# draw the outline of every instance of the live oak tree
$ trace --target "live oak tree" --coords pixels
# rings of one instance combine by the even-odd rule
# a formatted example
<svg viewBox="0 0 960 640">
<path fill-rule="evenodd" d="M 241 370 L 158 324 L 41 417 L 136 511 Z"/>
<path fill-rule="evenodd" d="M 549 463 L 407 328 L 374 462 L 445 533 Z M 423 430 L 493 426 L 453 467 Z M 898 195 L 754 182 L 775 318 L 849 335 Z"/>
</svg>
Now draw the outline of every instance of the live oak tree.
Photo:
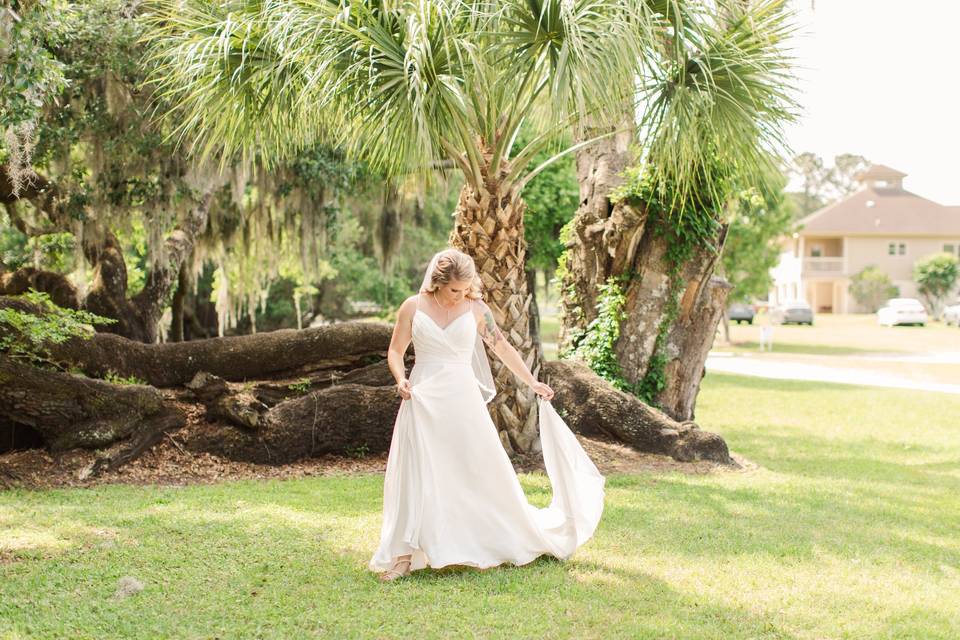
<svg viewBox="0 0 960 640">
<path fill-rule="evenodd" d="M 169 323 L 169 340 L 179 340 L 206 327 L 197 325 L 197 306 L 212 304 L 198 298 L 198 280 L 205 267 L 212 267 L 217 321 L 213 333 L 228 331 L 238 323 L 255 332 L 257 315 L 273 283 L 282 278 L 293 282 L 295 306 L 314 285 L 334 277 L 330 256 L 331 236 L 350 223 L 338 206 L 341 193 L 354 191 L 366 170 L 329 145 L 315 144 L 268 172 L 255 157 L 218 166 L 194 159 L 165 139 L 170 130 L 150 115 L 164 100 L 144 84 L 148 70 L 139 39 L 144 34 L 138 6 L 117 0 L 58 1 L 26 4 L 0 12 L 3 27 L 0 126 L 6 131 L 0 142 L 0 219 L 12 225 L 4 236 L 23 238 L 38 259 L 0 267 L 0 293 L 19 294 L 31 287 L 50 292 L 58 303 L 113 318 L 117 323 L 99 328 L 144 342 L 155 342 Z M 43 248 L 57 246 L 56 264 L 42 264 Z M 396 208 L 383 203 L 383 219 L 395 220 Z M 398 248 L 389 242 L 379 249 L 387 260 Z"/>
</svg>

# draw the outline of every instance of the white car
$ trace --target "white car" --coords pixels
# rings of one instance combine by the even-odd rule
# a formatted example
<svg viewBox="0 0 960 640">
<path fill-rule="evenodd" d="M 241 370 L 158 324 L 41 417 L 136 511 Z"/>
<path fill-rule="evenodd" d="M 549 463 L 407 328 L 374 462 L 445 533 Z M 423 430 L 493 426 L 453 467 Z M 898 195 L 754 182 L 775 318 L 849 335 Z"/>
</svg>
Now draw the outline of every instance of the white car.
<svg viewBox="0 0 960 640">
<path fill-rule="evenodd" d="M 806 301 L 800 300 L 790 300 L 782 303 L 772 308 L 769 313 L 771 321 L 775 324 L 792 324 L 790 323 L 812 325 L 814 320 L 814 313 L 812 308 Z"/>
<path fill-rule="evenodd" d="M 941 315 L 942 321 L 947 325 L 955 325 L 960 326 L 960 301 L 957 301 L 955 304 L 945 307 Z"/>
<path fill-rule="evenodd" d="M 879 325 L 888 326 L 914 324 L 924 326 L 929 320 L 927 312 L 919 300 L 911 298 L 895 298 L 887 300 L 883 307 L 877 311 Z"/>
</svg>

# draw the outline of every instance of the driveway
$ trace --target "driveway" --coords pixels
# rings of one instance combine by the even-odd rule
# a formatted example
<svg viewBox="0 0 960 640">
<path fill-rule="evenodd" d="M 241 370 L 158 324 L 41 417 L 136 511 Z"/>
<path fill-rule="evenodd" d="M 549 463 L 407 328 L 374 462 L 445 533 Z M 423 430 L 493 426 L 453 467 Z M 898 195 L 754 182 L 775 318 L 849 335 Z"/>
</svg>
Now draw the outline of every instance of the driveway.
<svg viewBox="0 0 960 640">
<path fill-rule="evenodd" d="M 892 360 L 899 361 L 917 359 L 923 361 L 922 356 L 872 356 L 836 358 L 809 356 L 805 358 L 779 356 L 770 353 L 760 354 L 721 352 L 713 351 L 708 356 L 706 363 L 707 372 L 720 372 L 769 378 L 814 381 L 844 384 L 924 390 L 960 394 L 960 384 L 934 381 L 928 378 L 894 373 L 868 366 L 871 360 Z M 837 366 L 842 359 L 862 366 Z M 928 360 L 938 360 L 943 364 L 943 359 L 930 356 Z M 953 358 L 946 358 L 947 362 L 952 362 Z"/>
</svg>

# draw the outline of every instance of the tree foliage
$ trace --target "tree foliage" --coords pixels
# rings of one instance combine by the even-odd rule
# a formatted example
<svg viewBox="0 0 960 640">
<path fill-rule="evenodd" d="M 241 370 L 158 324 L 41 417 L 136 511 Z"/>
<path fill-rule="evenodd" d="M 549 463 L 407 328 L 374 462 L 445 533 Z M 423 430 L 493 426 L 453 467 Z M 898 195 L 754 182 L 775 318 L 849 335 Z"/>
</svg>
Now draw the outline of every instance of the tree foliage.
<svg viewBox="0 0 960 640">
<path fill-rule="evenodd" d="M 728 229 L 722 257 L 722 274 L 733 286 L 729 298 L 730 302 L 745 302 L 766 296 L 772 281 L 770 270 L 777 264 L 781 250 L 776 240 L 788 231 L 794 218 L 793 202 L 785 197 L 783 190 L 787 180 L 779 176 L 758 187 L 740 190 L 732 201 L 727 213 Z"/>
<path fill-rule="evenodd" d="M 960 262 L 954 255 L 947 253 L 937 253 L 920 259 L 915 263 L 913 271 L 914 279 L 918 286 L 918 291 L 927 303 L 931 313 L 936 314 L 949 294 L 953 292 L 960 277 Z"/>
<path fill-rule="evenodd" d="M 579 197 L 579 185 L 577 181 L 574 156 L 568 154 L 551 164 L 533 179 L 523 192 L 526 209 L 524 221 L 525 235 L 528 246 L 527 267 L 551 272 L 557 267 L 558 260 L 565 247 L 560 240 L 560 229 L 572 219 L 577 209 Z M 533 158 L 533 164 L 538 165 L 552 156 L 551 150 L 545 150 Z M 557 146 L 562 147 L 569 146 L 569 141 L 561 140 Z"/>
<path fill-rule="evenodd" d="M 50 354 L 50 347 L 75 337 L 86 338 L 93 334 L 93 324 L 108 324 L 116 321 L 87 312 L 62 308 L 56 305 L 46 293 L 32 290 L 26 294 L 11 297 L 37 309 L 37 313 L 9 306 L 0 309 L 0 352 L 9 357 L 19 359 L 33 363 L 59 367 Z"/>
<path fill-rule="evenodd" d="M 899 288 L 894 285 L 888 275 L 877 267 L 872 265 L 866 267 L 852 277 L 849 287 L 850 294 L 859 305 L 871 313 L 876 312 L 887 299 L 899 296 Z"/>
<path fill-rule="evenodd" d="M 857 176 L 872 164 L 862 156 L 854 154 L 842 154 L 835 157 L 833 166 L 827 166 L 820 156 L 811 152 L 804 152 L 794 157 L 788 168 L 788 175 L 799 182 L 801 188 L 800 192 L 794 192 L 788 195 L 795 202 L 797 218 L 802 218 L 831 203 L 847 197 L 862 186 Z"/>
<path fill-rule="evenodd" d="M 671 182 L 681 198 L 691 191 L 703 153 L 720 149 L 746 171 L 767 166 L 769 149 L 782 143 L 782 124 L 791 114 L 789 61 L 781 46 L 792 30 L 782 1 L 699 3 L 641 3 L 616 0 L 524 2 L 415 2 L 373 3 L 359 0 L 305 5 L 293 0 L 253 0 L 236 4 L 153 0 L 147 20 L 154 81 L 160 93 L 178 106 L 167 114 L 176 122 L 177 135 L 202 154 L 220 153 L 223 159 L 258 152 L 269 162 L 279 161 L 318 138 L 329 137 L 389 177 L 429 172 L 439 158 L 453 161 L 478 194 L 487 191 L 486 177 L 497 175 L 502 190 L 518 194 L 557 154 L 537 166 L 532 159 L 571 131 L 578 140 L 586 124 L 619 126 L 624 109 L 631 113 L 636 77 L 640 79 L 643 116 L 639 141 L 657 179 Z M 524 125 L 535 130 L 526 145 L 514 151 L 513 142 Z"/>
<path fill-rule="evenodd" d="M 66 3 L 59 0 L 47 2 L 30 2 L 14 7 L 4 4 L 0 9 L 0 132 L 0 162 L 5 168 L 14 193 L 18 193 L 33 176 L 31 165 L 39 123 L 46 106 L 66 85 L 64 66 L 51 52 L 51 48 L 60 44 L 65 18 L 62 11 Z"/>
</svg>

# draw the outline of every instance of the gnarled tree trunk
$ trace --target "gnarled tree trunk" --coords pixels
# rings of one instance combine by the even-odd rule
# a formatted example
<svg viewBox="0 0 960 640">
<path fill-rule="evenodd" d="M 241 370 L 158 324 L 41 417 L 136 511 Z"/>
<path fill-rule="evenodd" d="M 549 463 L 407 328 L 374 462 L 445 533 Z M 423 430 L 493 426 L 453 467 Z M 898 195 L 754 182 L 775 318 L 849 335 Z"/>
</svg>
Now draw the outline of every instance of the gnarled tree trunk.
<svg viewBox="0 0 960 640">
<path fill-rule="evenodd" d="M 608 195 L 622 180 L 617 175 L 629 161 L 625 137 L 610 138 L 580 153 L 577 158 L 578 176 L 581 182 L 581 205 L 577 212 L 567 256 L 567 271 L 562 290 L 563 320 L 561 340 L 565 348 L 570 346 L 571 337 L 584 330 L 596 316 L 599 286 L 612 276 L 630 275 L 624 285 L 625 305 L 615 352 L 624 378 L 635 385 L 646 377 L 654 360 L 657 335 L 670 311 L 672 297 L 679 296 L 679 312 L 666 331 L 663 355 L 667 362 L 660 373 L 664 385 L 654 399 L 664 412 L 679 421 L 693 420 L 696 398 L 704 371 L 704 365 L 730 287 L 725 281 L 713 275 L 725 235 L 725 228 L 721 229 L 712 246 L 699 246 L 681 267 L 679 291 L 671 285 L 667 235 L 658 232 L 655 226 L 663 221 L 652 220 L 646 211 L 622 201 L 613 206 Z"/>
<path fill-rule="evenodd" d="M 56 358 L 74 365 L 91 375 L 106 376 L 110 371 L 123 377 L 135 376 L 154 386 L 165 387 L 184 385 L 199 372 L 205 371 L 228 380 L 266 379 L 283 375 L 306 377 L 330 370 L 351 369 L 384 359 L 391 335 L 391 326 L 381 323 L 347 322 L 299 330 L 287 329 L 257 334 L 214 338 L 175 343 L 144 344 L 111 334 L 98 333 L 89 339 L 75 339 L 50 349 Z"/>
<path fill-rule="evenodd" d="M 557 391 L 553 402 L 563 414 L 564 420 L 573 431 L 586 435 L 607 434 L 643 451 L 668 455 L 680 461 L 709 460 L 726 464 L 731 464 L 728 447 L 722 438 L 714 433 L 703 431 L 692 421 L 677 422 L 662 412 L 650 407 L 632 395 L 619 391 L 594 373 L 583 363 L 572 360 L 545 362 L 544 369 L 548 383 Z"/>
<path fill-rule="evenodd" d="M 104 325 L 99 329 L 146 343 L 156 342 L 158 321 L 177 282 L 182 266 L 192 250 L 198 236 L 207 224 L 213 191 L 208 191 L 169 235 L 164 242 L 164 260 L 149 270 L 143 290 L 131 299 L 127 295 L 127 271 L 121 244 L 111 231 L 93 228 L 83 235 L 82 247 L 84 256 L 93 267 L 93 283 L 84 300 L 80 300 L 76 290 L 67 279 L 59 275 L 28 268 L 5 274 L 0 279 L 0 293 L 10 295 L 21 293 L 31 287 L 48 293 L 59 306 L 79 308 L 116 320 L 116 324 Z M 61 195 L 56 184 L 39 175 L 22 193 L 14 195 L 5 174 L 5 167 L 0 166 L 0 200 L 11 213 L 22 200 L 45 214 L 52 224 L 52 228 L 34 229 L 18 216 L 11 216 L 18 229 L 28 235 L 58 231 L 73 231 L 71 220 L 58 203 Z"/>
<path fill-rule="evenodd" d="M 206 225 L 213 194 L 208 192 L 168 236 L 164 244 L 165 260 L 148 271 L 144 288 L 132 298 L 127 298 L 127 274 L 121 245 L 110 231 L 103 232 L 101 241 L 84 239 L 84 254 L 94 267 L 94 281 L 84 303 L 86 310 L 118 320 L 117 324 L 105 326 L 102 330 L 150 344 L 157 340 L 158 322 L 165 306 L 179 279 L 181 268 L 193 248 L 196 239 Z"/>
<path fill-rule="evenodd" d="M 580 194 L 580 204 L 574 218 L 573 246 L 568 246 L 566 258 L 566 275 L 561 284 L 561 299 L 562 319 L 558 340 L 560 349 L 569 345 L 571 333 L 585 330 L 590 321 L 595 318 L 599 292 L 598 285 L 603 283 L 613 268 L 624 269 L 623 259 L 610 264 L 616 257 L 607 253 L 617 244 L 630 248 L 638 241 L 634 235 L 620 236 L 632 232 L 637 225 L 633 210 L 615 209 L 608 195 L 623 182 L 621 174 L 630 162 L 629 147 L 633 137 L 633 130 L 629 125 L 630 119 L 626 119 L 621 132 L 582 149 L 576 153 L 576 168 Z M 588 135 L 599 135 L 606 132 L 596 129 Z"/>
<path fill-rule="evenodd" d="M 93 470 L 113 469 L 134 458 L 158 441 L 164 432 L 183 426 L 186 416 L 175 406 L 168 404 L 155 388 L 141 385 L 114 385 L 104 381 L 66 373 L 46 371 L 0 355 L 0 421 L 29 427 L 39 434 L 52 451 L 61 451 L 75 448 L 106 449 L 106 453 L 97 461 Z"/>
</svg>

